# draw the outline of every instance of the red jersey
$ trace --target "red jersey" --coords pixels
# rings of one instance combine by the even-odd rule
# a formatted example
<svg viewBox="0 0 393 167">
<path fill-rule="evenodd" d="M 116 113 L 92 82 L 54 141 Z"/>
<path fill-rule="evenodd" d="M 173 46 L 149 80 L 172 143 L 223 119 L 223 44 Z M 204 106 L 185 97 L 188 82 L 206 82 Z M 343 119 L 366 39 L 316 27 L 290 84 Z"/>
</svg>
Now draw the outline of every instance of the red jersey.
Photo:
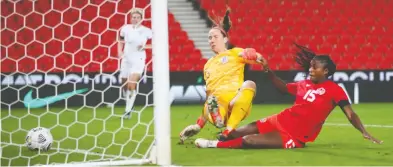
<svg viewBox="0 0 393 167">
<path fill-rule="evenodd" d="M 287 89 L 289 93 L 296 96 L 296 100 L 293 106 L 286 109 L 282 112 L 277 115 L 277 120 L 280 124 L 282 128 L 286 131 L 293 137 L 303 142 L 314 141 L 318 135 L 321 129 L 323 124 L 328 116 L 338 103 L 343 100 L 349 100 L 346 94 L 340 86 L 334 82 L 329 80 L 319 84 L 315 84 L 308 80 L 304 80 L 294 83 L 287 83 Z"/>
</svg>

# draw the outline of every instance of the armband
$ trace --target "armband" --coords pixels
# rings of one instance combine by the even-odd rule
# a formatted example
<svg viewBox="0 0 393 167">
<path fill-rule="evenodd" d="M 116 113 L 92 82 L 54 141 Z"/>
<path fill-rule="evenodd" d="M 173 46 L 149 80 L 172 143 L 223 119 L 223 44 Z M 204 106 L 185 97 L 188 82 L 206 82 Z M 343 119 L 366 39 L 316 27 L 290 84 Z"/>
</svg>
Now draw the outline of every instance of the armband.
<svg viewBox="0 0 393 167">
<path fill-rule="evenodd" d="M 343 107 L 350 104 L 348 100 L 342 100 L 338 102 L 338 106 L 342 109 L 343 109 Z"/>
</svg>

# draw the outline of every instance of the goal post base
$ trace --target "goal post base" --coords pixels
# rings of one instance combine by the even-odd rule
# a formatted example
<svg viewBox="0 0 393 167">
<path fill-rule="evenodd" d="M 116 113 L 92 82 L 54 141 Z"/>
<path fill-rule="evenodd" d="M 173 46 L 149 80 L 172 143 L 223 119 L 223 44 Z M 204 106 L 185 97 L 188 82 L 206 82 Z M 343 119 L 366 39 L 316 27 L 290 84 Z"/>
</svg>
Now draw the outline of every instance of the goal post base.
<svg viewBox="0 0 393 167">
<path fill-rule="evenodd" d="M 155 164 L 157 164 L 157 149 L 155 145 L 153 144 L 150 150 L 149 149 L 150 153 L 149 151 L 149 157 L 150 163 Z"/>
<path fill-rule="evenodd" d="M 118 160 L 107 161 L 91 162 L 79 162 L 64 164 L 58 164 L 44 165 L 42 166 L 49 167 L 67 167 L 71 166 L 74 167 L 80 167 L 99 166 L 111 166 L 130 165 L 141 165 L 150 164 L 157 165 L 157 147 L 156 147 L 154 142 L 152 142 L 146 154 L 140 159 L 136 159 Z"/>
</svg>

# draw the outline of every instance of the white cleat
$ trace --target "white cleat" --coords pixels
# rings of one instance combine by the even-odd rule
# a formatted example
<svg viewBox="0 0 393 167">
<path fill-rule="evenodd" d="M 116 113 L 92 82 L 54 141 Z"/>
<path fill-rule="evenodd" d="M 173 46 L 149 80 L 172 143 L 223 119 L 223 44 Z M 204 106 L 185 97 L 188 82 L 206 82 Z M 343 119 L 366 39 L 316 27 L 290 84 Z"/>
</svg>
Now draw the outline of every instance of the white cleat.
<svg viewBox="0 0 393 167">
<path fill-rule="evenodd" d="M 195 125 L 190 125 L 185 128 L 180 134 L 180 143 L 184 143 L 185 140 L 199 133 L 201 129 L 201 127 L 197 124 L 193 124 Z"/>
<path fill-rule="evenodd" d="M 126 112 L 128 111 L 125 111 L 122 117 L 124 119 L 130 119 L 131 117 L 131 112 L 133 111 Z"/>
<path fill-rule="evenodd" d="M 199 148 L 217 148 L 217 145 L 219 141 L 217 140 L 209 140 L 201 138 L 199 138 L 195 140 L 194 144 Z"/>
</svg>

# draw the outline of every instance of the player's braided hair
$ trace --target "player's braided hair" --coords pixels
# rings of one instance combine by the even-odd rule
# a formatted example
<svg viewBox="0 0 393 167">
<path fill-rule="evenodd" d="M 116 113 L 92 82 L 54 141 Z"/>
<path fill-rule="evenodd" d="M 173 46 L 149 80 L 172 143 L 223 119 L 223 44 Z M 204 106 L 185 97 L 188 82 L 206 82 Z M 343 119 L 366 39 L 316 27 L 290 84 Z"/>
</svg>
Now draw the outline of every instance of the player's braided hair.
<svg viewBox="0 0 393 167">
<path fill-rule="evenodd" d="M 330 57 L 331 56 L 325 55 L 319 55 L 314 58 L 314 60 L 317 60 L 324 64 L 325 68 L 329 69 L 328 70 L 327 78 L 328 77 L 332 75 L 336 72 L 336 65 Z"/>
<path fill-rule="evenodd" d="M 223 18 L 218 16 L 214 14 L 214 10 L 213 12 L 214 18 L 213 18 L 209 16 L 209 18 L 213 23 L 213 28 L 215 28 L 219 29 L 224 37 L 228 37 L 228 33 L 232 25 L 232 23 L 229 16 L 230 12 L 230 8 L 228 6 L 227 9 Z"/>
<path fill-rule="evenodd" d="M 310 64 L 311 60 L 317 55 L 314 52 L 307 48 L 303 46 L 299 45 L 295 43 L 295 46 L 299 49 L 296 53 L 296 62 L 303 68 L 306 73 L 308 73 L 310 66 Z"/>
<path fill-rule="evenodd" d="M 311 60 L 317 60 L 324 64 L 324 67 L 328 69 L 328 72 L 327 77 L 331 76 L 332 75 L 336 72 L 336 65 L 331 58 L 327 55 L 316 55 L 313 51 L 306 47 L 299 45 L 295 43 L 296 47 L 300 50 L 296 52 L 296 61 L 304 70 L 307 74 L 309 72 Z"/>
</svg>

